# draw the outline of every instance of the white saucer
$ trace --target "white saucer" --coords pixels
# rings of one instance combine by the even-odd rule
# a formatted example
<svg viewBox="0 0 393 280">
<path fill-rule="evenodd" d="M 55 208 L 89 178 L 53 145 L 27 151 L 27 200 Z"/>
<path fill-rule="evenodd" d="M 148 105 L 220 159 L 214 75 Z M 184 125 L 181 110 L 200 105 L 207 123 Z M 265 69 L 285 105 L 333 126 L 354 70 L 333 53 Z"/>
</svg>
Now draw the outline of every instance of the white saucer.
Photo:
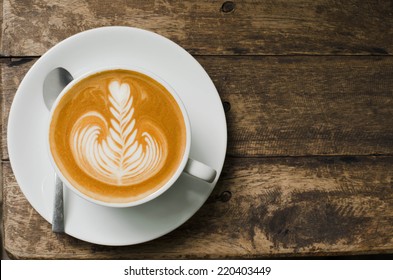
<svg viewBox="0 0 393 280">
<path fill-rule="evenodd" d="M 173 42 L 157 34 L 140 29 L 125 27 L 104 27 L 83 32 L 66 39 L 45 53 L 33 66 L 26 75 L 20 85 L 13 102 L 10 113 L 8 127 L 8 146 L 11 165 L 18 183 L 29 202 L 45 219 L 51 222 L 53 200 L 54 174 L 45 145 L 45 140 L 49 113 L 45 106 L 42 95 L 42 86 L 45 76 L 54 68 L 61 66 L 69 70 L 74 77 L 94 69 L 114 65 L 131 65 L 147 69 L 159 76 L 171 85 L 181 98 L 189 114 L 192 131 L 191 157 L 207 164 L 221 173 L 226 151 L 227 139 L 226 121 L 221 101 L 214 85 L 208 75 L 197 61 L 182 48 Z M 209 184 L 184 174 L 167 192 L 148 203 L 135 207 L 119 209 L 95 205 L 81 198 L 65 187 L 65 229 L 66 233 L 79 239 L 98 244 L 109 245 L 130 245 L 148 241 L 159 237 L 173 230 L 189 219 L 204 203 L 213 189 L 217 181 Z"/>
</svg>

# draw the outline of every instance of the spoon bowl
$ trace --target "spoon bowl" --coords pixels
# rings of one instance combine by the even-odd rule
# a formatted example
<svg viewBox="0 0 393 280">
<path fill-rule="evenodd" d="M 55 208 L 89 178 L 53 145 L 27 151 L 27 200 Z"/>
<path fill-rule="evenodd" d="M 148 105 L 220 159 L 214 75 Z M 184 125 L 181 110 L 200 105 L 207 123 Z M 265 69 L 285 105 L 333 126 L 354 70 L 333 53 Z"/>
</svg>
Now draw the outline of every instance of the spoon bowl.
<svg viewBox="0 0 393 280">
<path fill-rule="evenodd" d="M 52 70 L 46 77 L 43 84 L 43 97 L 45 104 L 49 111 L 50 111 L 54 102 L 61 92 L 73 79 L 72 75 L 65 69 L 61 67 L 59 67 Z"/>
</svg>

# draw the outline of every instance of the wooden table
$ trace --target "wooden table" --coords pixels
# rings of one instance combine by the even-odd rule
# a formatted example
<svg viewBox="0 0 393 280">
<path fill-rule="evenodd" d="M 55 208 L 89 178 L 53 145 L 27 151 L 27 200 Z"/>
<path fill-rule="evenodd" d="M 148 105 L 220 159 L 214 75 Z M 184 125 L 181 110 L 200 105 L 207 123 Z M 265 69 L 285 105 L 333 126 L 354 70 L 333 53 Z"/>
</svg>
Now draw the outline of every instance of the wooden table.
<svg viewBox="0 0 393 280">
<path fill-rule="evenodd" d="M 326 0 L 228 1 L 126 1 L 116 0 L 106 1 L 90 0 L 74 1 L 44 0 L 28 1 L 2 0 L 3 21 L 1 39 L 2 155 L 4 246 L 11 258 L 75 258 L 79 259 L 168 258 L 257 258 L 265 257 L 393 253 L 393 1 L 330 1 Z M 35 212 L 22 194 L 11 169 L 7 152 L 6 131 L 9 109 L 19 83 L 32 64 L 51 46 L 75 33 L 92 28 L 106 25 L 127 25 L 152 30 L 173 40 L 189 51 L 203 66 L 214 81 L 223 102 L 228 123 L 228 150 L 223 173 L 214 191 L 200 211 L 180 228 L 157 240 L 136 246 L 112 247 L 93 245 L 68 236 L 52 234 L 50 225 Z"/>
</svg>

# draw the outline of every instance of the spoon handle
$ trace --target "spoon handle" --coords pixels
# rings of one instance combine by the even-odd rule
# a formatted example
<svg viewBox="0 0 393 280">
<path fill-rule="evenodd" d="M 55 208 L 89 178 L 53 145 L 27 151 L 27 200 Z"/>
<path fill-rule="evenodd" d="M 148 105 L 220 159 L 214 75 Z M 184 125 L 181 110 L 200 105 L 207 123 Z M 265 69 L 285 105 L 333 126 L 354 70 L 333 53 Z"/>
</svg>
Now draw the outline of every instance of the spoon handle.
<svg viewBox="0 0 393 280">
<path fill-rule="evenodd" d="M 59 177 L 55 174 L 55 191 L 54 208 L 52 222 L 52 231 L 58 233 L 63 233 L 64 231 L 64 219 L 63 198 L 63 184 Z"/>
</svg>

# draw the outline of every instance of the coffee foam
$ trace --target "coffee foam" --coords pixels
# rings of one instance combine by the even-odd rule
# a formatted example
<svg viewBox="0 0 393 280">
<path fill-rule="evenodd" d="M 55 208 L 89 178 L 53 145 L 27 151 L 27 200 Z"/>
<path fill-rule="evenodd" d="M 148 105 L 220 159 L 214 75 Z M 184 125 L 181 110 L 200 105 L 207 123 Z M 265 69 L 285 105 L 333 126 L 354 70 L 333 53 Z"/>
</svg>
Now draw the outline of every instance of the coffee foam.
<svg viewBox="0 0 393 280">
<path fill-rule="evenodd" d="M 184 153 L 186 140 L 186 130 L 184 120 L 180 109 L 172 95 L 159 82 L 139 72 L 118 69 L 101 72 L 88 77 L 77 83 L 63 96 L 53 114 L 50 129 L 50 147 L 54 160 L 62 173 L 72 185 L 89 197 L 106 202 L 128 202 L 140 199 L 157 190 L 162 186 L 172 177 L 181 161 Z"/>
<path fill-rule="evenodd" d="M 126 82 L 121 84 L 117 81 L 112 81 L 109 85 L 109 110 L 111 115 L 109 123 L 99 112 L 93 111 L 88 111 L 81 116 L 73 126 L 69 139 L 72 153 L 79 167 L 85 172 L 100 181 L 115 185 L 130 185 L 145 181 L 147 179 L 152 177 L 159 171 L 163 161 L 166 157 L 167 148 L 167 142 L 165 137 L 163 137 L 159 127 L 152 125 L 150 132 L 142 131 L 137 139 L 138 130 L 134 116 L 133 98 L 131 94 L 129 85 Z M 106 135 L 102 141 L 99 141 L 100 134 Z"/>
</svg>

